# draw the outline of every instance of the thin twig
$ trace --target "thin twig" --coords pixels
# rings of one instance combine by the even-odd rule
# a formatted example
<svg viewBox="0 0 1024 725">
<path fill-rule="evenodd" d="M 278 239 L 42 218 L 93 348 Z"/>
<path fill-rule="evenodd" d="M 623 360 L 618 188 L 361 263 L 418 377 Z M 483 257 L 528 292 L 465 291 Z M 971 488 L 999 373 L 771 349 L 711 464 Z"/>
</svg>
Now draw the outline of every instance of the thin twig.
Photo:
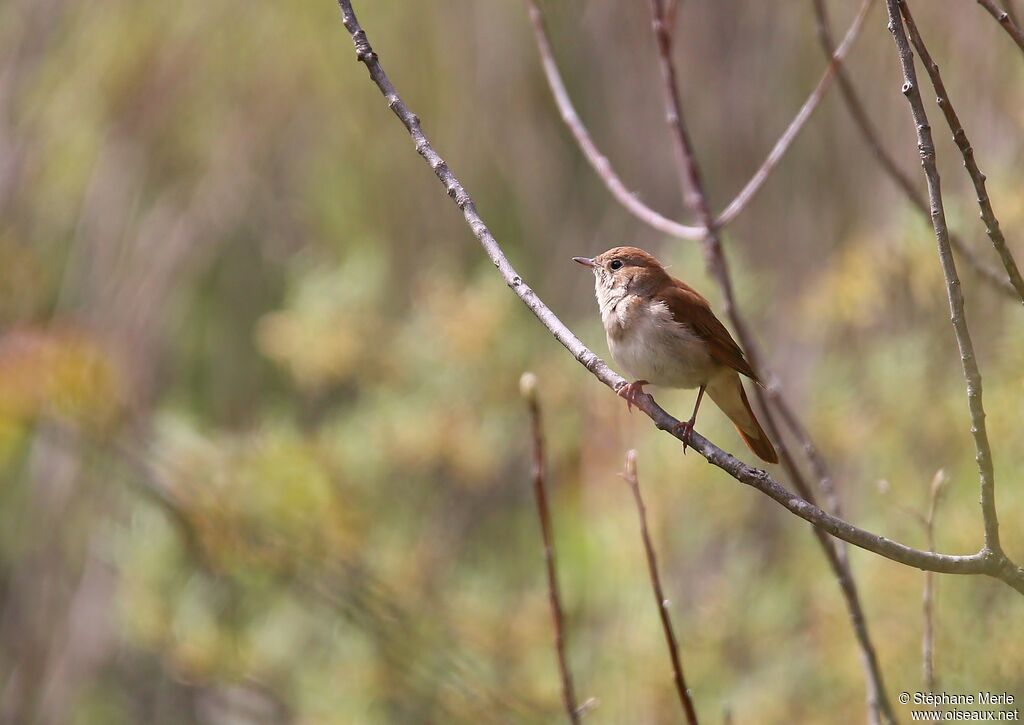
<svg viewBox="0 0 1024 725">
<path fill-rule="evenodd" d="M 695 240 L 704 237 L 704 227 L 684 225 L 667 218 L 642 203 L 625 186 L 605 155 L 597 148 L 574 107 L 558 68 L 543 21 L 542 15 L 534 0 L 525 0 L 546 78 L 563 121 L 573 135 L 588 161 L 616 199 L 638 218 L 659 231 L 682 238 Z M 834 53 L 819 82 L 756 172 L 718 217 L 717 224 L 721 227 L 733 221 L 746 207 L 758 192 L 819 105 L 832 82 L 837 68 L 858 35 L 872 0 L 864 0 L 862 7 L 839 48 Z M 664 11 L 667 42 L 671 48 L 677 3 L 668 2 Z"/>
<path fill-rule="evenodd" d="M 715 222 L 716 228 L 722 228 L 734 220 L 748 205 L 763 185 L 819 105 L 826 92 L 830 87 L 837 71 L 851 46 L 858 36 L 866 16 L 872 6 L 873 0 L 863 0 L 862 5 L 839 47 L 833 53 L 822 77 L 819 82 L 761 165 L 743 188 L 718 216 Z"/>
<path fill-rule="evenodd" d="M 679 0 L 665 0 L 663 12 L 670 35 L 673 42 L 675 33 L 677 15 L 679 7 Z"/>
<path fill-rule="evenodd" d="M 772 377 L 762 364 L 755 341 L 739 311 L 721 240 L 719 229 L 711 219 L 710 211 L 696 159 L 685 123 L 676 78 L 676 72 L 666 35 L 667 28 L 658 14 L 658 0 L 652 0 L 652 20 L 659 51 L 659 60 L 663 81 L 666 118 L 672 130 L 677 160 L 682 168 L 680 172 L 684 189 L 688 189 L 684 200 L 691 204 L 709 232 L 702 240 L 702 247 L 708 272 L 720 289 L 726 313 L 732 323 L 752 365 L 764 380 Z M 764 398 L 765 388 L 758 386 L 754 390 L 766 415 L 765 422 L 771 436 L 778 444 L 782 461 L 791 471 L 795 484 L 805 498 L 811 499 L 810 489 L 803 482 Z M 795 422 L 797 417 L 785 401 L 777 383 L 767 387 L 768 396 L 783 412 L 783 417 Z M 790 426 L 797 434 L 806 448 L 817 450 L 804 429 L 794 424 Z M 824 465 L 816 465 L 820 470 L 824 470 Z M 826 489 L 832 484 L 829 479 Z"/>
<path fill-rule="evenodd" d="M 852 115 L 874 154 L 915 206 L 924 214 L 928 214 L 927 204 L 911 182 L 881 146 L 841 63 L 848 48 L 841 47 L 851 44 L 860 26 L 859 19 L 868 7 L 862 7 L 858 18 L 848 31 L 840 49 L 834 51 L 821 0 L 815 0 L 823 41 L 831 60 L 821 80 L 755 175 L 717 219 L 720 226 L 733 220 L 759 189 L 820 102 L 834 75 L 838 80 Z M 606 157 L 596 146 L 574 108 L 555 60 L 540 11 L 533 0 L 526 0 L 530 18 L 546 78 L 563 121 L 573 135 L 589 163 L 612 194 L 630 213 L 653 228 L 669 235 L 691 240 L 703 238 L 706 230 L 700 226 L 687 226 L 666 217 L 642 203 L 623 183 Z M 951 241 L 959 254 L 970 264 L 971 268 L 1005 295 L 1016 296 L 1015 288 L 1004 275 L 979 259 L 976 253 L 957 236 L 951 233 Z M 792 410 L 781 397 L 776 403 L 786 422 L 796 419 Z M 805 450 L 814 445 L 795 428 L 791 428 Z M 671 46 L 673 22 L 670 18 L 666 22 Z M 819 460 L 812 460 L 812 466 L 819 472 L 822 468 Z"/>
<path fill-rule="evenodd" d="M 691 696 L 686 684 L 677 643 L 668 610 L 669 604 L 662 587 L 658 569 L 656 553 L 648 529 L 645 506 L 642 497 L 637 472 L 635 450 L 628 450 L 626 457 L 624 479 L 630 486 L 637 507 L 641 531 L 649 572 L 661 622 L 673 669 L 675 686 L 688 722 L 692 725 L 697 725 L 698 720 Z"/>
<path fill-rule="evenodd" d="M 668 235 L 691 240 L 700 239 L 706 231 L 701 227 L 688 226 L 665 217 L 642 202 L 625 186 L 608 159 L 597 147 L 575 109 L 561 76 L 544 25 L 542 15 L 534 0 L 526 0 L 528 12 L 546 78 L 563 121 L 572 134 L 588 162 L 616 200 L 637 218 L 654 228 Z"/>
<path fill-rule="evenodd" d="M 900 13 L 901 0 L 886 0 L 889 17 L 889 29 L 892 34 L 898 51 L 904 78 L 902 91 L 909 103 L 917 136 L 919 152 L 927 181 L 932 221 L 938 248 L 938 253 L 945 280 L 952 322 L 959 350 L 966 387 L 981 488 L 981 503 L 985 536 L 985 551 L 1001 554 L 998 519 L 995 505 L 993 461 L 986 428 L 982 394 L 982 379 L 965 315 L 963 293 L 950 246 L 942 198 L 940 180 L 931 130 L 918 85 L 913 55 Z"/>
<path fill-rule="evenodd" d="M 409 110 L 384 72 L 351 7 L 351 0 L 338 0 L 344 25 L 352 37 L 357 59 L 365 65 L 370 77 L 413 140 L 416 149 L 433 171 L 463 214 L 469 227 L 506 283 L 540 322 L 595 378 L 615 392 L 628 382 L 613 371 L 564 324 L 523 280 L 513 267 L 488 227 L 479 215 L 470 196 L 443 159 L 434 149 L 423 132 L 418 117 Z M 984 549 L 972 555 L 953 555 L 934 553 L 912 548 L 859 528 L 840 518 L 829 514 L 789 491 L 763 470 L 747 465 L 694 431 L 688 435 L 687 445 L 736 480 L 759 491 L 800 518 L 844 541 L 892 560 L 918 569 L 957 574 L 985 575 L 999 579 L 1024 595 L 1024 568 L 1018 566 L 1002 553 Z M 659 406 L 651 394 L 639 396 L 634 404 L 654 422 L 655 426 L 682 441 L 684 437 L 679 426 L 680 421 Z"/>
<path fill-rule="evenodd" d="M 1024 33 L 1016 24 L 1009 12 L 999 7 L 994 0 L 977 0 L 978 4 L 982 6 L 992 17 L 996 19 L 1006 32 L 1014 41 L 1023 52 L 1024 50 Z"/>
<path fill-rule="evenodd" d="M 713 256 L 710 248 L 718 246 L 718 237 L 713 216 L 704 193 L 700 169 L 696 161 L 685 120 L 680 112 L 682 107 L 676 70 L 671 51 L 671 36 L 661 11 L 659 0 L 650 0 L 652 23 L 658 51 L 659 66 L 663 80 L 664 110 L 668 127 L 673 139 L 673 152 L 676 159 L 676 167 L 686 205 L 696 212 L 707 233 L 703 239 L 705 243 L 705 256 L 709 258 Z M 722 267 L 722 259 L 715 265 L 716 278 L 721 277 L 727 278 Z"/>
<path fill-rule="evenodd" d="M 573 106 L 557 66 L 540 11 L 533 0 L 527 0 L 528 10 L 546 77 L 563 120 L 573 134 L 585 156 L 613 194 L 640 219 L 657 230 L 687 239 L 700 238 L 704 233 L 704 227 L 687 227 L 664 217 L 640 203 L 623 185 L 603 154 L 596 148 Z M 839 515 L 839 500 L 826 464 L 818 449 L 786 400 L 774 388 L 771 396 L 783 420 L 800 442 L 825 495 L 829 512 Z M 756 177 L 760 179 L 758 187 L 768 175 L 760 173 L 770 164 L 774 166 L 821 99 L 834 72 L 843 73 L 842 65 L 837 62 L 845 56 L 845 47 L 833 53 L 830 48 L 828 55 L 833 59 L 818 86 L 777 144 Z M 844 39 L 844 46 L 851 44 L 860 28 L 863 16 L 870 7 L 867 1 Z M 664 12 L 671 43 L 675 3 L 668 3 Z M 745 189 L 730 206 L 735 205 L 741 196 L 750 199 L 756 188 L 749 192 Z M 997 276 L 995 281 L 1006 283 Z M 754 184 L 753 178 L 746 189 Z"/>
<path fill-rule="evenodd" d="M 1013 0 L 1003 0 L 1003 7 L 1007 13 L 1011 22 L 1012 22 L 1019 27 L 1020 23 L 1017 16 L 1016 10 L 1014 9 Z"/>
<path fill-rule="evenodd" d="M 580 718 L 571 671 L 567 660 L 563 609 L 558 586 L 552 524 L 545 489 L 544 443 L 540 409 L 536 387 L 536 377 L 531 373 L 524 373 L 520 382 L 520 389 L 529 409 L 532 437 L 532 467 L 533 487 L 540 524 L 543 543 L 550 603 L 554 629 L 556 651 L 562 686 L 563 701 L 569 721 L 578 725 Z"/>
<path fill-rule="evenodd" d="M 827 462 L 801 421 L 783 396 L 779 395 L 775 403 L 777 409 L 783 422 L 800 444 L 811 467 L 812 472 L 819 482 L 819 487 L 824 495 L 825 509 L 835 515 L 840 516 L 842 512 L 842 504 Z"/>
<path fill-rule="evenodd" d="M 754 368 L 764 379 L 768 379 L 753 338 L 739 311 L 721 241 L 719 229 L 712 219 L 695 152 L 686 127 L 673 59 L 664 20 L 659 14 L 659 0 L 651 0 L 651 14 L 663 84 L 663 93 L 666 117 L 675 143 L 675 155 L 684 185 L 684 199 L 696 212 L 700 221 L 708 228 L 708 234 L 701 244 L 709 272 L 720 288 L 727 313 Z M 842 547 L 834 543 L 818 528 L 814 533 L 840 586 L 859 648 L 866 679 L 868 712 L 872 722 L 895 723 L 895 718 L 850 566 Z M 780 433 L 761 387 L 755 385 L 755 393 L 764 412 L 764 422 L 769 434 L 776 442 L 780 459 L 794 485 L 805 500 L 813 504 L 813 496 Z M 786 405 L 776 384 L 769 391 L 777 405 Z M 867 6 L 865 2 L 860 21 Z"/>
<path fill-rule="evenodd" d="M 986 188 L 986 176 L 978 167 L 973 148 L 964 130 L 940 75 L 939 68 L 928 51 L 907 5 L 904 3 L 901 8 L 911 42 L 918 53 L 935 90 L 937 104 L 942 111 L 953 135 L 953 139 L 960 150 L 964 160 L 964 165 L 974 185 L 980 210 L 980 215 L 992 244 L 1000 258 L 1012 284 L 1024 303 L 1024 280 L 1009 249 L 993 209 Z"/>
<path fill-rule="evenodd" d="M 911 203 L 926 218 L 931 218 L 927 202 L 909 175 L 902 170 L 881 143 L 878 133 L 867 114 L 856 90 L 844 67 L 837 68 L 837 81 L 846 106 L 863 139 L 881 166 Z M 1003 272 L 983 261 L 976 251 L 950 230 L 950 241 L 956 251 L 969 265 L 972 271 L 991 284 L 997 291 L 1016 299 L 1019 294 Z M 817 20 L 819 40 L 826 55 L 832 56 L 834 44 L 824 0 L 813 0 Z"/>
<path fill-rule="evenodd" d="M 934 671 L 934 572 L 925 572 L 925 585 L 922 599 L 923 615 L 922 655 L 923 661 L 923 675 L 925 691 L 930 692 L 936 692 L 936 683 Z M 924 520 L 929 551 L 936 551 L 934 524 L 938 506 L 947 478 L 945 471 L 941 468 L 935 475 L 930 487 L 929 504 L 928 512 Z"/>
</svg>

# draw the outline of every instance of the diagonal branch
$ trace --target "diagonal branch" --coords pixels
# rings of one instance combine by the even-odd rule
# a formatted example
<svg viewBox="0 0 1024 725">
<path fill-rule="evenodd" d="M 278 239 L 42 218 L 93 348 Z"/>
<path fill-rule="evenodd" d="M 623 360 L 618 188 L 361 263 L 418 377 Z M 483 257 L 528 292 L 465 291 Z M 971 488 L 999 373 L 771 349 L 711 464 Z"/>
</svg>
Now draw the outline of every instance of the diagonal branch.
<svg viewBox="0 0 1024 725">
<path fill-rule="evenodd" d="M 1016 24 L 1010 13 L 998 6 L 994 0 L 977 0 L 978 4 L 982 6 L 992 17 L 996 19 L 1006 32 L 1014 41 L 1023 52 L 1024 50 L 1024 33 Z"/>
<path fill-rule="evenodd" d="M 666 115 L 675 144 L 675 155 L 686 186 L 684 196 L 709 231 L 702 244 L 706 265 L 720 288 L 727 313 L 754 368 L 765 379 L 770 379 L 763 366 L 752 335 L 738 309 L 718 228 L 712 220 L 695 153 L 686 128 L 667 28 L 660 13 L 658 0 L 651 0 L 651 14 L 663 84 L 663 91 Z M 840 586 L 860 652 L 866 678 L 868 711 L 872 722 L 894 723 L 895 719 L 849 563 L 842 547 L 834 543 L 818 528 L 814 533 Z M 764 422 L 769 434 L 777 445 L 781 463 L 801 496 L 813 506 L 813 494 L 802 475 L 781 435 L 762 388 L 755 386 L 755 393 L 764 412 Z M 768 388 L 773 401 L 788 419 L 797 420 L 779 391 L 777 383 Z M 822 476 L 829 498 L 836 501 L 830 478 Z M 803 432 L 801 426 L 791 425 L 793 429 Z M 804 440 L 810 443 L 810 438 L 804 433 Z M 866 1 L 860 17 L 868 6 Z"/>
<path fill-rule="evenodd" d="M 675 686 L 688 723 L 692 725 L 697 725 L 698 720 L 693 702 L 686 684 L 677 643 L 668 610 L 668 602 L 662 587 L 657 564 L 657 558 L 648 529 L 645 506 L 642 498 L 637 471 L 635 450 L 629 450 L 626 457 L 624 479 L 631 488 L 637 508 L 648 567 L 657 606 L 673 669 Z"/>
<path fill-rule="evenodd" d="M 914 181 L 902 170 L 881 143 L 878 133 L 864 109 L 862 102 L 844 67 L 837 68 L 837 79 L 841 93 L 854 122 L 878 162 L 916 209 L 926 218 L 931 218 L 927 202 L 916 186 Z M 998 291 L 1014 298 L 1020 296 L 1005 274 L 981 260 L 977 253 L 957 235 L 951 231 L 949 235 L 951 244 L 957 252 L 970 266 L 973 271 L 990 283 Z M 832 55 L 834 44 L 824 0 L 813 0 L 817 21 L 819 39 L 826 55 Z"/>
<path fill-rule="evenodd" d="M 636 217 L 650 226 L 666 234 L 684 239 L 697 240 L 705 234 L 704 228 L 684 225 L 660 214 L 643 203 L 625 186 L 608 159 L 597 147 L 575 109 L 561 76 L 543 22 L 542 15 L 534 0 L 526 0 L 529 16 L 546 78 L 563 121 L 572 134 L 588 162 L 616 200 Z"/>
<path fill-rule="evenodd" d="M 422 130 L 419 118 L 408 109 L 383 69 L 352 9 L 351 0 L 338 0 L 344 25 L 352 37 L 358 61 L 364 63 L 371 78 L 411 137 L 417 151 L 426 161 L 461 211 L 472 232 L 507 284 L 548 331 L 598 380 L 614 391 L 628 382 L 612 370 L 577 337 L 543 302 L 514 269 L 486 224 L 479 215 L 471 198 L 440 155 L 433 148 Z M 758 490 L 800 518 L 844 541 L 892 560 L 915 568 L 945 573 L 987 575 L 1003 581 L 1024 595 L 1024 568 L 1019 567 L 1002 554 L 986 550 L 970 555 L 940 554 L 912 548 L 857 527 L 842 519 L 829 514 L 789 491 L 763 470 L 751 467 L 716 446 L 698 433 L 691 432 L 688 445 L 736 480 Z M 658 429 L 665 431 L 682 441 L 678 420 L 659 406 L 651 395 L 638 396 L 636 406 L 650 418 Z"/>
<path fill-rule="evenodd" d="M 986 227 L 986 231 L 1003 264 L 1014 288 L 1024 303 L 1024 280 L 1009 249 L 993 209 L 986 188 L 986 176 L 978 167 L 973 148 L 964 130 L 943 82 L 937 65 L 927 49 L 910 12 L 905 3 L 901 8 L 911 42 L 917 51 L 928 74 L 937 97 L 936 101 L 943 113 L 952 132 L 954 141 L 960 150 L 964 160 L 964 165 L 974 185 L 980 210 L 980 215 Z"/>
<path fill-rule="evenodd" d="M 1013 0 L 1002 0 L 1002 4 L 1010 20 L 1019 27 L 1020 23 L 1013 5 Z"/>
<path fill-rule="evenodd" d="M 836 515 L 841 515 L 842 508 L 841 501 L 828 465 L 824 457 L 814 442 L 809 433 L 786 400 L 777 390 L 777 397 L 774 401 L 783 423 L 797 439 L 804 450 L 804 454 L 808 460 L 813 474 L 818 480 L 818 485 L 825 498 L 826 510 Z"/>
<path fill-rule="evenodd" d="M 616 198 L 640 219 L 655 229 L 685 239 L 702 238 L 706 230 L 702 227 L 685 226 L 666 218 L 642 204 L 626 189 L 606 158 L 595 146 L 573 106 L 557 66 L 541 13 L 534 0 L 526 0 L 530 18 L 546 77 L 563 120 L 572 132 L 585 156 Z M 730 206 L 736 204 L 740 197 L 750 199 L 767 177 L 766 168 L 775 166 L 823 96 L 834 73 L 843 73 L 843 68 L 839 62 L 858 33 L 871 2 L 865 2 L 856 21 L 851 26 L 844 41 L 844 47 L 834 53 L 829 51 L 832 60 L 819 84 L 753 179 Z M 826 496 L 830 511 L 838 513 L 838 498 L 825 462 L 810 436 L 778 389 L 773 387 L 768 392 L 778 409 L 783 421 L 799 441 Z M 665 11 L 670 44 L 675 5 L 669 2 Z M 735 207 L 734 215 L 739 213 L 741 207 Z M 779 437 L 774 430 L 773 437 Z"/>
<path fill-rule="evenodd" d="M 836 75 L 848 51 L 858 36 L 866 16 L 872 6 L 873 0 L 864 0 L 858 13 L 838 48 L 829 54 L 831 58 L 821 79 L 766 158 L 762 164 L 743 188 L 718 216 L 715 222 L 717 228 L 724 227 L 734 220 L 746 207 L 758 192 L 817 108 Z"/>
<path fill-rule="evenodd" d="M 633 215 L 650 226 L 667 234 L 684 239 L 695 240 L 702 238 L 706 230 L 701 226 L 688 226 L 667 218 L 644 204 L 625 186 L 608 159 L 597 147 L 575 109 L 558 68 L 540 9 L 534 0 L 525 0 L 546 79 L 563 121 L 574 137 L 585 157 L 611 193 Z M 839 47 L 831 56 L 830 61 L 818 83 L 755 173 L 716 219 L 716 226 L 723 227 L 739 216 L 760 190 L 822 101 L 834 78 L 841 62 L 858 36 L 873 0 L 864 0 L 862 7 Z M 667 17 L 665 23 L 668 35 L 667 42 L 671 45 L 672 18 Z"/>
<path fill-rule="evenodd" d="M 563 701 L 569 721 L 575 725 L 580 724 L 580 711 L 576 698 L 571 671 L 568 663 L 564 630 L 564 617 L 558 585 L 553 538 L 553 528 L 545 490 L 544 443 L 540 407 L 538 399 L 536 377 L 531 373 L 524 373 L 520 382 L 520 389 L 529 409 L 532 444 L 532 467 L 533 489 L 538 512 L 543 544 L 548 587 L 555 637 L 555 646 L 562 686 Z"/>
<path fill-rule="evenodd" d="M 952 322 L 965 378 L 980 480 L 981 502 L 985 533 L 985 551 L 1002 554 L 994 495 L 994 474 L 991 451 L 987 435 L 982 397 L 982 380 L 965 315 L 963 293 L 950 246 L 942 198 L 940 180 L 931 130 L 918 86 L 913 54 L 900 15 L 901 9 L 909 15 L 905 0 L 886 0 L 889 16 L 889 28 L 897 47 L 904 78 L 902 90 L 909 103 L 917 135 L 919 152 L 927 181 L 933 227 L 937 243 L 939 257 L 945 279 Z"/>
</svg>

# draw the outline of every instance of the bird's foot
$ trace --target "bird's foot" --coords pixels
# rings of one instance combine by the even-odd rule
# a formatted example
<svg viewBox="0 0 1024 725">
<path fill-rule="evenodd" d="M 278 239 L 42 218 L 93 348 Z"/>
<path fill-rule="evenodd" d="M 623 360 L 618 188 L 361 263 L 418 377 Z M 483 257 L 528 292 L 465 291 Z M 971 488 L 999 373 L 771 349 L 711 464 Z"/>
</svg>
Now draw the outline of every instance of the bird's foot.
<svg viewBox="0 0 1024 725">
<path fill-rule="evenodd" d="M 671 430 L 672 434 L 681 438 L 682 442 L 683 454 L 685 455 L 688 445 L 692 445 L 690 439 L 693 432 L 695 420 L 691 420 L 678 422 Z"/>
<path fill-rule="evenodd" d="M 637 404 L 639 408 L 638 397 L 646 394 L 643 389 L 644 385 L 651 384 L 645 380 L 638 380 L 633 382 L 624 384 L 617 389 L 617 394 L 625 399 L 627 403 L 627 408 L 631 413 L 633 404 Z"/>
</svg>

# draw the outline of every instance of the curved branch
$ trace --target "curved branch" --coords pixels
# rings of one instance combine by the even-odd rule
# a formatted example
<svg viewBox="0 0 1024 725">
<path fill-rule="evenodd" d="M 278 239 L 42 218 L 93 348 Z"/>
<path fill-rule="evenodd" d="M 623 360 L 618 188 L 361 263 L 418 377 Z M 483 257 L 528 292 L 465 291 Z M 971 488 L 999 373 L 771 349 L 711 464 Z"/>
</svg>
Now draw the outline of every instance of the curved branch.
<svg viewBox="0 0 1024 725">
<path fill-rule="evenodd" d="M 985 549 L 997 553 L 1003 552 L 999 540 L 998 522 L 994 497 L 994 473 L 990 446 L 987 435 L 982 397 L 982 380 L 965 314 L 963 294 L 949 242 L 933 138 L 919 89 L 913 56 L 901 16 L 901 12 L 908 16 L 908 26 L 911 22 L 905 0 L 886 0 L 889 17 L 889 28 L 897 47 L 904 78 L 902 91 L 909 103 L 917 136 L 919 153 L 927 182 L 932 222 L 937 243 L 939 257 L 945 280 L 952 322 L 960 354 L 966 386 L 981 487 L 981 503 L 985 533 Z"/>
<path fill-rule="evenodd" d="M 1006 32 L 1014 41 L 1023 52 L 1024 50 L 1024 32 L 1018 27 L 1009 13 L 998 6 L 994 0 L 977 0 L 978 4 L 982 6 L 992 17 L 996 19 Z"/>
<path fill-rule="evenodd" d="M 929 206 L 912 180 L 898 165 L 893 158 L 885 149 L 844 67 L 840 66 L 837 70 L 837 81 L 845 103 L 856 126 L 878 162 L 916 209 L 926 218 L 930 218 Z M 980 259 L 977 253 L 956 234 L 950 230 L 950 243 L 975 273 L 988 282 L 999 292 L 1016 299 L 1018 294 L 1014 286 L 1004 274 Z M 832 55 L 834 44 L 824 0 L 813 0 L 820 42 L 826 55 Z"/>
<path fill-rule="evenodd" d="M 477 212 L 471 198 L 445 162 L 433 148 L 422 131 L 418 117 L 408 109 L 383 70 L 353 12 L 350 0 L 338 0 L 344 25 L 352 37 L 358 60 L 365 65 L 371 78 L 384 96 L 388 105 L 408 131 L 418 152 L 430 166 L 461 211 L 473 233 L 507 284 L 554 337 L 586 368 L 601 382 L 614 391 L 626 384 L 626 380 L 613 371 L 576 336 L 543 302 L 513 268 L 496 240 Z M 859 528 L 822 510 L 788 491 L 764 471 L 747 465 L 716 446 L 698 433 L 691 432 L 687 444 L 735 479 L 760 491 L 797 516 L 847 542 L 902 564 L 923 570 L 960 574 L 984 574 L 998 578 L 1024 594 L 1024 571 L 1003 555 L 984 550 L 974 555 L 951 555 L 934 553 L 912 548 Z M 637 397 L 636 405 L 661 429 L 682 441 L 677 420 L 658 405 L 651 395 Z"/>
<path fill-rule="evenodd" d="M 836 50 L 830 54 L 831 58 L 821 79 L 759 168 L 744 187 L 716 218 L 715 226 L 721 228 L 733 221 L 746 207 L 755 196 L 817 108 L 836 75 L 837 71 L 851 46 L 858 36 L 866 16 L 872 5 L 873 0 L 864 0 L 844 39 Z"/>
<path fill-rule="evenodd" d="M 980 215 L 992 244 L 999 256 L 1014 288 L 1024 303 L 1024 281 L 1006 241 L 994 212 L 986 187 L 986 176 L 978 167 L 973 148 L 964 130 L 943 82 L 937 65 L 927 49 L 910 12 L 908 7 L 904 4 L 902 10 L 911 41 L 920 56 L 936 94 L 936 101 L 945 116 L 954 140 L 964 159 L 964 165 L 975 189 L 980 210 Z"/>
<path fill-rule="evenodd" d="M 706 233 L 706 227 L 684 225 L 666 217 L 642 203 L 623 183 L 608 159 L 597 147 L 575 109 L 559 70 L 543 21 L 542 13 L 534 0 L 526 0 L 528 12 L 546 78 L 562 119 L 574 137 L 585 157 L 613 196 L 636 217 L 650 226 L 669 235 L 691 240 L 701 239 Z M 723 227 L 739 216 L 760 190 L 817 108 L 830 86 L 842 61 L 858 36 L 873 0 L 865 0 L 838 49 L 833 53 L 822 77 L 760 166 L 747 183 L 723 210 L 714 222 L 717 227 Z M 665 20 L 670 45 L 672 19 Z"/>
<path fill-rule="evenodd" d="M 721 249 L 716 225 L 726 223 L 741 212 L 758 191 L 820 102 L 844 56 L 860 29 L 870 5 L 870 0 L 865 0 L 840 49 L 833 54 L 822 80 L 755 175 L 718 221 L 713 223 L 698 176 L 689 179 L 687 172 L 695 172 L 696 168 L 683 125 L 671 54 L 674 13 L 655 0 L 652 11 L 669 97 L 666 105 L 670 126 L 675 133 L 677 160 L 683 188 L 695 193 L 683 200 L 690 205 L 703 204 L 704 208 L 698 210 L 707 232 L 703 246 L 707 265 L 723 292 L 726 310 L 754 365 L 758 369 L 756 349 L 735 304 L 725 259 Z M 818 528 L 815 534 L 840 585 L 861 651 L 869 682 L 868 703 L 872 713 L 883 710 L 890 721 L 892 717 L 878 663 L 844 547 L 831 540 Z M 809 435 L 777 386 L 772 386 L 767 394 L 785 423 L 799 440 L 821 485 L 831 512 L 839 515 L 838 497 L 824 461 Z M 577 136 L 586 154 L 588 137 L 579 131 L 582 125 L 576 116 L 562 82 L 534 0 L 527 0 L 531 19 L 548 79 L 564 119 Z M 765 424 L 770 436 L 777 441 L 782 463 L 798 492 L 813 504 L 813 494 L 783 440 L 763 393 L 759 388 L 755 393 L 765 413 Z"/>
<path fill-rule="evenodd" d="M 543 22 L 541 12 L 533 0 L 526 0 L 527 8 L 545 75 L 563 122 L 569 129 L 588 162 L 616 200 L 636 217 L 650 226 L 666 234 L 684 239 L 695 240 L 702 238 L 707 231 L 702 227 L 687 226 L 666 217 L 644 204 L 625 186 L 608 159 L 597 147 L 576 111 L 560 74 Z"/>
</svg>

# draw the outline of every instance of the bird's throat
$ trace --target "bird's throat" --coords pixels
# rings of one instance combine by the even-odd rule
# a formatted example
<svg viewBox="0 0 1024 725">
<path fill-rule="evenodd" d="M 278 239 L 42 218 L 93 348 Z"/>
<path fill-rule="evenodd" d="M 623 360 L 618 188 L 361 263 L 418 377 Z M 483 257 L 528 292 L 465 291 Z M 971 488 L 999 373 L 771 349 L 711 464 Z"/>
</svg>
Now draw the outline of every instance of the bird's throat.
<svg viewBox="0 0 1024 725">
<path fill-rule="evenodd" d="M 595 292 L 602 320 L 606 331 L 609 335 L 613 334 L 613 329 L 620 329 L 626 324 L 623 316 L 625 305 L 630 295 L 625 287 L 614 287 L 598 277 L 595 286 Z"/>
</svg>

